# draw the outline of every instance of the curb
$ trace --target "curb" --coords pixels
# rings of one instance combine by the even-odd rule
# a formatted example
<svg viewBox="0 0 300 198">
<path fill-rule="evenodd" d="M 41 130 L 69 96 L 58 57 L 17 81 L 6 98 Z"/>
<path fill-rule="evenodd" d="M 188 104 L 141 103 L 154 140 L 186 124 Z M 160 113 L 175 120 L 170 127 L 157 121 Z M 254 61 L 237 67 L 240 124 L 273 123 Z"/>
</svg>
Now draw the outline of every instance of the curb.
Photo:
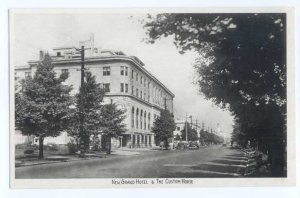
<svg viewBox="0 0 300 198">
<path fill-rule="evenodd" d="M 25 167 L 30 166 L 42 165 L 47 164 L 52 164 L 57 163 L 70 162 L 77 161 L 88 160 L 100 158 L 107 158 L 107 156 L 104 157 L 100 156 L 96 156 L 94 157 L 78 158 L 74 159 L 64 160 L 49 160 L 45 162 L 39 162 L 31 164 L 25 164 L 21 165 L 19 164 L 15 164 L 15 168 Z"/>
</svg>

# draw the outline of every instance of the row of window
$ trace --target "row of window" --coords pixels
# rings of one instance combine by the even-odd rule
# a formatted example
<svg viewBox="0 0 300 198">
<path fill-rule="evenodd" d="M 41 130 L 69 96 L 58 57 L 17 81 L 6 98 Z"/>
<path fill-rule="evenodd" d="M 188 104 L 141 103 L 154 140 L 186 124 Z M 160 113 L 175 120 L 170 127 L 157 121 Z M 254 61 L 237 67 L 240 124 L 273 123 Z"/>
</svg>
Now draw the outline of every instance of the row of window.
<svg viewBox="0 0 300 198">
<path fill-rule="evenodd" d="M 131 118 L 131 127 L 133 128 L 142 129 L 146 130 L 146 129 L 150 130 L 150 113 L 149 111 L 147 115 L 147 112 L 142 110 L 140 110 L 137 108 L 132 107 Z M 148 119 L 148 123 L 147 121 Z"/>
<path fill-rule="evenodd" d="M 148 97 L 146 92 L 145 94 L 145 91 L 143 95 L 143 91 L 136 88 L 136 90 L 135 95 L 134 93 L 134 86 L 132 86 L 132 94 L 146 101 L 150 102 L 150 92 L 149 94 L 150 88 L 150 83 L 148 80 L 148 84 L 146 78 L 141 75 L 139 77 L 139 73 L 136 72 L 136 80 L 137 82 L 139 78 L 140 80 L 140 82 L 145 88 L 147 83 L 148 87 Z M 156 87 L 154 87 L 152 93 L 153 91 L 154 100 L 153 100 L 155 104 L 161 104 L 162 106 L 162 91 L 160 90 Z M 128 67 L 124 66 L 120 66 L 120 75 L 124 76 L 128 76 Z M 111 68 L 110 66 L 106 66 L 104 67 L 103 68 L 103 76 L 110 76 L 111 74 Z M 128 93 L 128 84 L 121 83 L 120 87 L 120 91 L 123 92 Z M 110 84 L 108 83 L 102 85 L 104 86 L 104 87 L 107 92 L 110 92 Z M 68 72 L 68 69 L 61 69 L 62 73 Z M 134 70 L 132 70 L 132 79 L 134 79 Z"/>
<path fill-rule="evenodd" d="M 142 110 L 140 110 L 137 108 L 132 107 L 131 118 L 131 127 L 133 128 L 142 129 L 146 130 L 146 129 L 150 130 L 150 119 L 151 115 L 149 111 L 147 115 L 147 112 Z M 154 115 L 154 119 L 155 121 L 158 117 L 155 113 Z M 147 121 L 148 119 L 148 123 Z"/>
<path fill-rule="evenodd" d="M 132 86 L 132 93 L 131 94 L 142 99 L 143 100 L 150 102 L 150 97 L 149 93 L 147 98 L 147 95 L 144 91 L 144 95 L 142 90 L 141 89 L 140 93 L 138 88 L 136 88 L 136 92 L 134 89 L 134 86 Z M 133 92 L 135 91 L 135 93 Z"/>
<path fill-rule="evenodd" d="M 147 144 L 151 145 L 151 136 L 149 135 L 150 136 L 146 135 L 145 136 L 143 135 L 133 135 L 132 138 L 133 138 L 132 141 L 133 145 L 138 145 L 139 147 L 140 143 L 143 144 L 147 145 Z"/>
<path fill-rule="evenodd" d="M 132 87 L 132 92 L 131 94 L 144 100 L 150 102 L 150 83 L 148 80 L 148 84 L 146 78 L 141 75 L 140 78 L 139 78 L 139 73 L 136 72 L 136 81 L 138 81 L 138 79 L 140 79 L 140 83 L 144 85 L 145 88 L 147 83 L 148 89 L 147 93 L 142 91 L 137 88 L 135 89 L 133 85 Z M 153 103 L 163 105 L 163 92 L 156 87 L 154 86 L 152 90 L 153 99 Z M 120 66 L 120 75 L 127 76 L 128 76 L 128 67 L 124 66 Z M 110 76 L 111 72 L 111 67 L 109 66 L 105 66 L 107 67 L 103 67 L 103 76 Z M 121 83 L 120 87 L 120 91 L 123 92 L 128 93 L 128 84 L 122 83 Z M 103 86 L 106 92 L 110 92 L 110 84 L 108 83 L 104 83 Z M 31 76 L 31 72 L 25 72 L 25 77 Z M 68 69 L 62 69 L 60 73 L 64 73 L 68 72 Z M 132 78 L 134 78 L 134 70 L 132 70 Z"/>
<path fill-rule="evenodd" d="M 120 75 L 124 76 L 128 76 L 128 67 L 124 66 L 120 66 Z M 104 67 L 103 68 L 103 76 L 110 76 L 111 74 L 111 68 L 110 66 L 106 66 Z M 61 72 L 63 73 L 68 72 L 68 69 L 62 69 Z"/>
<path fill-rule="evenodd" d="M 120 75 L 123 76 L 128 76 L 128 67 L 124 66 L 120 66 Z M 110 76 L 111 74 L 111 68 L 110 66 L 106 66 L 104 67 L 103 68 L 103 76 Z"/>
<path fill-rule="evenodd" d="M 134 74 L 134 70 L 132 70 L 132 75 L 131 76 L 132 80 L 134 80 L 134 76 L 136 76 L 135 79 L 138 83 L 138 80 L 140 79 L 140 84 L 145 86 L 144 87 L 146 87 L 146 85 L 148 85 L 148 89 L 150 89 L 150 83 L 148 80 L 148 84 L 146 78 L 141 75 L 140 76 L 140 77 L 139 79 L 139 73 L 137 71 L 135 75 Z"/>
<path fill-rule="evenodd" d="M 136 88 L 136 93 L 134 94 L 134 86 L 132 86 L 132 95 L 136 95 L 134 96 L 139 97 L 144 100 L 149 102 L 150 100 L 150 81 L 147 81 L 147 79 L 141 75 L 139 77 L 139 73 L 138 72 L 134 72 L 134 70 L 132 70 L 132 74 L 131 77 L 133 81 L 134 79 L 134 75 L 135 77 L 136 82 L 140 81 L 140 84 L 144 86 L 145 88 L 147 85 L 148 91 L 148 97 L 146 97 L 147 94 L 142 92 L 141 90 L 139 94 L 138 88 Z M 163 105 L 163 91 L 155 86 L 153 86 L 152 89 L 153 102 L 156 104 Z"/>
</svg>

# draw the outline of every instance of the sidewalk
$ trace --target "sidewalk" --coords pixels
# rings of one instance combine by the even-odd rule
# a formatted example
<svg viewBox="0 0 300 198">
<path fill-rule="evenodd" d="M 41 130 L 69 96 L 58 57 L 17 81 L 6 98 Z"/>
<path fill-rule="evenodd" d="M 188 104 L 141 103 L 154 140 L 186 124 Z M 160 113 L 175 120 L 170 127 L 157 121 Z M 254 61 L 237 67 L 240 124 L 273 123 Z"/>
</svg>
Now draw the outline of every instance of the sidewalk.
<svg viewBox="0 0 300 198">
<path fill-rule="evenodd" d="M 35 154 L 31 155 L 25 155 L 21 157 L 20 156 L 15 159 L 15 167 L 31 166 L 38 165 L 55 163 L 64 162 L 74 161 L 85 160 L 93 159 L 98 158 L 106 158 L 109 156 L 104 153 L 94 153 L 92 154 L 86 154 L 86 156 L 84 157 L 79 157 L 79 155 L 77 154 L 57 154 L 45 155 L 43 160 L 39 160 L 38 157 L 39 156 Z"/>
<path fill-rule="evenodd" d="M 49 154 L 44 154 L 44 158 L 43 160 L 39 160 L 37 154 L 25 155 L 17 155 L 15 161 L 15 167 L 31 166 L 38 165 L 56 163 L 73 161 L 86 160 L 98 158 L 114 158 L 119 156 L 123 156 L 138 155 L 141 153 L 136 151 L 138 150 L 132 150 L 134 149 L 129 150 L 125 149 L 123 150 L 117 149 L 119 150 L 113 150 L 110 155 L 107 155 L 106 152 L 99 152 L 89 153 L 85 154 L 85 157 L 81 157 L 80 158 L 78 154 L 64 154 L 60 153 L 56 154 L 56 153 Z"/>
</svg>

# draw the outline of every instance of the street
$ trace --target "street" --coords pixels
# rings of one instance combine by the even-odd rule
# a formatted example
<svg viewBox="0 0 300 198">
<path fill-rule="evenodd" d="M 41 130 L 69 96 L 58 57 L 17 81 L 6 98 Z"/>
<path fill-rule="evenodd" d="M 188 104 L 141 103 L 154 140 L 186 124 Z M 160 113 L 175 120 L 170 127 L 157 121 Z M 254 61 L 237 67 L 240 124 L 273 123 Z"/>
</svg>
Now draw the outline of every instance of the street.
<svg viewBox="0 0 300 198">
<path fill-rule="evenodd" d="M 70 162 L 62 162 L 58 163 L 21 167 L 15 169 L 17 179 L 33 178 L 118 178 L 167 178 L 165 177 L 178 178 L 182 177 L 191 178 L 220 177 L 240 177 L 244 169 L 244 162 L 242 154 L 239 151 L 225 147 L 219 146 L 209 146 L 211 147 L 201 148 L 198 150 L 183 150 L 161 151 L 143 151 L 140 155 L 122 156 L 116 156 L 112 157 L 83 160 Z"/>
</svg>

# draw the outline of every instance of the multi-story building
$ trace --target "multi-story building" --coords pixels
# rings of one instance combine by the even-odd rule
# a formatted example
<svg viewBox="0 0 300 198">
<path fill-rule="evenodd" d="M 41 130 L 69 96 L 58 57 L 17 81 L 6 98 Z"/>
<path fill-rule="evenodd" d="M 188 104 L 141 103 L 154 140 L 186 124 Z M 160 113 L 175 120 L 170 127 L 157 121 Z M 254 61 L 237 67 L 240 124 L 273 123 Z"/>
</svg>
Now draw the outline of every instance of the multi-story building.
<svg viewBox="0 0 300 198">
<path fill-rule="evenodd" d="M 101 84 L 107 91 L 104 98 L 104 103 L 108 103 L 112 102 L 117 104 L 121 108 L 126 109 L 126 117 L 125 122 L 127 130 L 125 134 L 112 141 L 113 145 L 117 147 L 149 147 L 154 145 L 154 135 L 151 131 L 155 118 L 160 115 L 160 110 L 165 108 L 173 113 L 173 102 L 174 94 L 147 70 L 143 62 L 135 56 L 128 56 L 118 50 L 118 52 L 107 50 L 99 50 L 92 45 L 85 48 L 85 68 L 96 76 L 97 82 Z M 79 51 L 74 47 L 60 47 L 53 49 L 53 53 L 50 54 L 52 58 L 52 64 L 54 64 L 54 69 L 58 75 L 64 72 L 69 72 L 69 77 L 65 83 L 73 85 L 72 95 L 78 92 L 80 84 L 80 78 L 81 56 Z M 29 75 L 34 75 L 39 62 L 43 57 L 43 52 L 40 52 L 40 60 L 29 61 L 28 66 L 18 67 L 15 68 L 15 77 L 16 81 Z M 67 142 L 69 138 L 64 132 L 59 138 L 47 138 L 54 142 Z M 45 142 L 48 142 L 46 137 Z"/>
</svg>

